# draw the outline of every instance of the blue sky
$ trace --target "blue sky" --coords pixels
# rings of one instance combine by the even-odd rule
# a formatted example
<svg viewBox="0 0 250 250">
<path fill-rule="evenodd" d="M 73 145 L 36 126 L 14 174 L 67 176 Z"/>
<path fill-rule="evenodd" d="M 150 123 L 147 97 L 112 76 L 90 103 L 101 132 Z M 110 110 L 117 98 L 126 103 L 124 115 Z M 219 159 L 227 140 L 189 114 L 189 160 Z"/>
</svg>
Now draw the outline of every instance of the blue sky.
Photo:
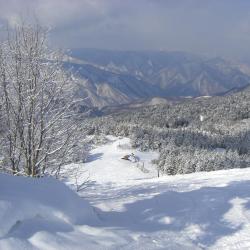
<svg viewBox="0 0 250 250">
<path fill-rule="evenodd" d="M 7 21 L 12 25 L 18 23 L 20 16 L 26 17 L 36 15 L 42 24 L 51 27 L 51 39 L 55 45 L 62 47 L 90 47 L 127 50 L 147 49 L 154 50 L 181 50 L 217 56 L 234 57 L 250 57 L 250 0 L 7 0 L 0 0 L 0 20 L 3 24 Z"/>
</svg>

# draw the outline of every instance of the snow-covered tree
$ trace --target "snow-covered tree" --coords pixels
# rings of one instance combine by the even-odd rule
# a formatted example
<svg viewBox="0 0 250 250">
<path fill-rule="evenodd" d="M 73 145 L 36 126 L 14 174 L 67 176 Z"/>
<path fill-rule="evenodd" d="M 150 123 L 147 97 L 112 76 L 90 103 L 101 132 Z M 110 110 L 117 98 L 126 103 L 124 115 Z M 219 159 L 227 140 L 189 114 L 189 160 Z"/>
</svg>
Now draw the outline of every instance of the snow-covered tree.
<svg viewBox="0 0 250 250">
<path fill-rule="evenodd" d="M 74 105 L 72 95 L 72 82 L 69 74 L 65 73 L 62 63 L 62 53 L 54 52 L 50 51 L 47 46 L 47 31 L 38 25 L 27 26 L 23 24 L 9 31 L 7 41 L 1 43 L 0 48 L 0 115 L 1 129 L 0 133 L 1 141 L 0 155 L 2 159 L 0 163 L 1 168 L 10 171 L 14 174 L 21 174 L 34 177 L 43 175 L 46 173 L 58 173 L 61 165 L 71 160 L 76 158 L 78 136 L 76 132 L 78 128 L 74 115 Z"/>
</svg>

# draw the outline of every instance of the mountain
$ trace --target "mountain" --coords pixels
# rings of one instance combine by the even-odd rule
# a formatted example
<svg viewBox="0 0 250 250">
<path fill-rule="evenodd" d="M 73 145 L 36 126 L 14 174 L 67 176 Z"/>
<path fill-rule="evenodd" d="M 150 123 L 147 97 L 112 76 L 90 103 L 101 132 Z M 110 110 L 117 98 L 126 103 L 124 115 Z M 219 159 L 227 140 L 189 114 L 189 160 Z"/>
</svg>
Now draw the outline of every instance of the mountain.
<svg viewBox="0 0 250 250">
<path fill-rule="evenodd" d="M 159 86 L 167 92 L 164 93 L 168 96 L 211 96 L 220 94 L 224 93 L 233 88 L 240 88 L 245 86 L 250 83 L 250 77 L 238 69 L 233 67 L 223 59 L 219 59 L 215 59 L 203 60 L 198 61 L 186 62 L 181 62 L 173 67 L 167 67 L 156 73 L 150 80 L 153 81 Z"/>
<path fill-rule="evenodd" d="M 83 103 L 88 106 L 100 107 L 116 105 L 129 103 L 138 100 L 158 96 L 162 96 L 160 88 L 149 83 L 132 75 L 119 73 L 106 70 L 96 66 L 89 64 L 65 63 L 65 67 L 70 69 L 74 72 L 77 77 L 77 86 L 76 97 L 82 99 Z"/>
<path fill-rule="evenodd" d="M 242 63 L 241 65 L 232 63 L 220 58 L 208 58 L 203 56 L 199 56 L 183 52 L 147 51 L 115 51 L 92 49 L 72 49 L 69 54 L 69 59 L 65 66 L 72 69 L 77 73 L 78 79 L 78 85 L 77 96 L 80 97 L 85 105 L 98 107 L 113 106 L 144 100 L 155 97 L 169 98 L 170 97 L 191 97 L 220 95 L 234 89 L 240 89 L 250 84 L 250 75 L 246 73 L 246 68 Z"/>
</svg>

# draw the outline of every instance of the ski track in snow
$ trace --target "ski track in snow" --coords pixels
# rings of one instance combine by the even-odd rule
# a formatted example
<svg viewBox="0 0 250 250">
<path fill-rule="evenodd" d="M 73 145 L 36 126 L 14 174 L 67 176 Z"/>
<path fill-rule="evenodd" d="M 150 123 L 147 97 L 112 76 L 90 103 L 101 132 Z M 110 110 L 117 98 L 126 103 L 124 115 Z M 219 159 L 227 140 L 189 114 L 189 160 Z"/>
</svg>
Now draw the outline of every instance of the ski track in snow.
<svg viewBox="0 0 250 250">
<path fill-rule="evenodd" d="M 157 153 L 151 152 L 140 152 L 131 148 L 129 139 L 125 138 L 121 139 L 109 136 L 109 143 L 93 148 L 86 164 L 74 164 L 66 166 L 62 169 L 63 181 L 75 191 L 76 171 L 79 175 L 77 179 L 78 184 L 86 183 L 78 193 L 84 199 L 81 199 L 60 183 L 49 182 L 53 194 L 57 193 L 58 197 L 50 196 L 50 201 L 46 201 L 47 194 L 42 193 L 47 183 L 45 179 L 42 186 L 33 184 L 35 192 L 25 189 L 25 196 L 27 201 L 20 198 L 15 198 L 16 192 L 9 189 L 10 195 L 3 193 L 2 202 L 0 193 L 0 218 L 6 219 L 5 223 L 9 223 L 10 230 L 0 226 L 0 249 L 7 250 L 25 249 L 68 250 L 149 250 L 153 249 L 186 250 L 206 249 L 213 250 L 217 249 L 230 250 L 250 250 L 250 168 L 197 173 L 186 175 L 157 177 L 155 166 L 151 164 L 151 160 L 157 158 Z M 121 159 L 124 155 L 134 153 L 144 164 L 146 171 L 141 171 L 136 164 Z M 8 213 L 8 205 L 16 215 L 10 220 L 4 217 L 4 211 Z M 76 223 L 74 221 L 77 216 L 85 221 Z M 36 194 L 42 195 L 42 200 L 37 201 Z M 35 217 L 30 218 L 29 208 Z M 20 178 L 20 187 L 25 184 Z M 86 201 L 90 202 L 94 210 L 88 205 Z M 22 219 L 15 224 L 20 215 Z M 64 201 L 64 192 L 68 194 Z M 24 192 L 20 189 L 21 198 Z M 6 182 L 1 188 L 6 188 Z M 21 208 L 19 212 L 15 207 Z"/>
</svg>

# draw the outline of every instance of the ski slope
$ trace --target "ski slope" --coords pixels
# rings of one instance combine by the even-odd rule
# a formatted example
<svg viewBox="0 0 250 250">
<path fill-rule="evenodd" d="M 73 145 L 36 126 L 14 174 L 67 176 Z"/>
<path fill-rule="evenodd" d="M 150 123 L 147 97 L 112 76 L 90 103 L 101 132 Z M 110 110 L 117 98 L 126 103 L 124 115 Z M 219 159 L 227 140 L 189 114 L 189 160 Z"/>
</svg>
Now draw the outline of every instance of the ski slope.
<svg viewBox="0 0 250 250">
<path fill-rule="evenodd" d="M 130 140 L 127 138 L 118 139 L 118 138 L 112 136 L 108 136 L 109 142 L 103 145 L 96 147 L 91 151 L 86 163 L 78 165 L 70 165 L 63 169 L 64 175 L 66 178 L 70 176 L 75 169 L 80 174 L 80 178 L 82 182 L 89 177 L 92 182 L 96 182 L 97 184 L 116 183 L 125 183 L 130 180 L 141 179 L 156 177 L 157 173 L 156 166 L 151 163 L 152 159 L 157 159 L 159 153 L 153 152 L 141 152 L 131 147 Z M 137 162 L 132 162 L 121 159 L 122 157 L 132 153 L 140 160 Z M 74 178 L 68 178 L 68 184 L 74 184 L 75 181 Z M 146 173 L 140 170 L 140 168 L 143 164 L 146 171 Z"/>
<path fill-rule="evenodd" d="M 143 153 L 131 149 L 127 138 L 120 139 L 113 137 L 109 137 L 109 143 L 97 147 L 92 150 L 87 163 L 83 164 L 66 166 L 63 170 L 64 182 L 71 187 L 72 191 L 66 191 L 66 186 L 61 183 L 55 183 L 48 186 L 34 189 L 26 187 L 19 187 L 18 200 L 15 192 L 1 192 L 7 188 L 7 184 L 3 186 L 5 179 L 0 177 L 0 207 L 5 209 L 0 209 L 0 218 L 12 230 L 7 230 L 1 222 L 0 229 L 0 249 L 97 249 L 112 250 L 123 249 L 127 250 L 174 249 L 188 250 L 199 249 L 250 249 L 250 168 L 191 174 L 182 176 L 165 176 L 158 178 L 154 165 L 151 164 L 151 160 L 157 157 L 156 153 Z M 120 160 L 124 155 L 132 152 L 141 159 L 147 171 L 141 172 L 136 163 Z M 81 199 L 74 192 L 76 181 L 75 171 L 81 172 L 76 182 L 87 182 L 78 193 Z M 32 202 L 37 213 L 22 215 L 25 208 L 24 204 Z M 44 192 L 60 202 L 54 202 L 53 199 L 46 200 L 46 195 L 42 196 L 42 200 L 35 198 L 37 192 Z M 11 223 L 6 218 L 8 206 L 10 206 L 15 213 Z M 42 210 L 45 206 L 51 208 L 52 217 L 48 217 L 47 209 Z M 53 186 L 61 186 L 53 191 Z M 65 193 L 65 204 L 62 202 Z M 17 185 L 12 181 L 11 186 Z M 73 210 L 69 213 L 70 205 Z M 7 205 L 3 202 L 7 200 Z"/>
</svg>

